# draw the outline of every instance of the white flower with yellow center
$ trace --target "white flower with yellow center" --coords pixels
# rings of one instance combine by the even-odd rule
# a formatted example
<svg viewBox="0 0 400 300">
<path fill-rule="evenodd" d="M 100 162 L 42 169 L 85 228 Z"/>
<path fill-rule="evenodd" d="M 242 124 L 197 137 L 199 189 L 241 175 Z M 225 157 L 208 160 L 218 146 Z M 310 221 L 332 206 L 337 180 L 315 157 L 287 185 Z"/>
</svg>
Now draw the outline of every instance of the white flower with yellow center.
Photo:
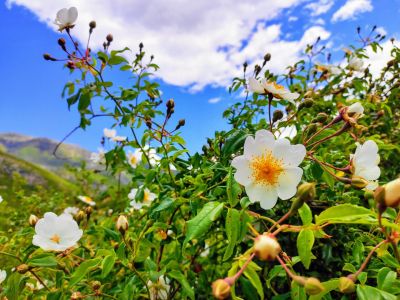
<svg viewBox="0 0 400 300">
<path fill-rule="evenodd" d="M 68 214 L 62 214 L 59 216 L 51 212 L 49 212 L 44 214 L 44 218 L 40 219 L 35 226 L 35 234 L 33 238 L 32 244 L 41 248 L 46 251 L 64 251 L 69 248 L 74 247 L 83 235 L 83 231 L 79 227 L 76 221 Z"/>
<path fill-rule="evenodd" d="M 348 68 L 351 70 L 357 71 L 361 71 L 360 72 L 364 70 L 363 66 L 364 62 L 359 58 L 355 56 L 354 56 L 349 60 L 348 64 Z"/>
<path fill-rule="evenodd" d="M 150 295 L 150 299 L 153 300 L 167 300 L 170 289 L 169 280 L 164 277 L 165 276 L 160 276 L 155 284 L 153 281 L 148 281 L 147 286 L 149 287 Z"/>
<path fill-rule="evenodd" d="M 295 104 L 294 100 L 301 96 L 297 93 L 293 93 L 286 89 L 285 88 L 284 86 L 280 85 L 275 82 L 269 82 L 265 80 L 267 79 L 258 80 L 254 78 L 250 78 L 248 84 L 249 82 L 249 90 L 256 93 L 261 94 L 272 94 L 275 98 L 279 99 L 286 100 L 294 104 Z"/>
<path fill-rule="evenodd" d="M 7 276 L 7 274 L 5 270 L 0 270 L 0 284 L 5 281 L 5 280 Z"/>
<path fill-rule="evenodd" d="M 379 185 L 376 181 L 380 176 L 381 171 L 378 165 L 380 161 L 380 157 L 378 153 L 378 147 L 376 143 L 372 140 L 368 140 L 362 145 L 358 143 L 355 153 L 350 157 L 351 161 L 351 170 L 354 176 L 360 177 L 368 181 L 369 183 L 366 187 L 367 189 L 374 190 Z"/>
<path fill-rule="evenodd" d="M 306 154 L 306 150 L 303 144 L 292 145 L 286 138 L 276 140 L 271 132 L 264 130 L 256 131 L 255 138 L 250 136 L 246 138 L 243 155 L 234 158 L 231 165 L 236 168 L 235 178 L 237 182 L 245 186 L 246 192 L 249 198 L 252 203 L 259 202 L 263 209 L 270 209 L 276 204 L 278 197 L 284 201 L 296 195 L 297 187 L 302 177 L 303 170 L 297 166 L 302 162 Z"/>
<path fill-rule="evenodd" d="M 148 157 L 149 158 L 149 162 L 151 166 L 159 166 L 162 158 L 159 156 L 154 148 L 150 148 L 147 144 L 143 149 Z M 177 171 L 176 167 L 172 164 L 169 164 L 169 167 L 172 172 Z"/>
<path fill-rule="evenodd" d="M 91 206 L 95 206 L 96 204 L 96 203 L 91 197 L 79 195 L 77 198 L 84 203 Z"/>
<path fill-rule="evenodd" d="M 142 151 L 140 149 L 136 149 L 132 154 L 132 152 L 128 152 L 127 156 L 128 162 L 131 166 L 132 168 L 136 168 L 141 161 L 142 159 Z"/>
<path fill-rule="evenodd" d="M 76 7 L 72 7 L 68 9 L 66 8 L 61 9 L 57 12 L 55 21 L 54 22 L 58 27 L 59 25 L 59 31 L 61 31 L 68 28 L 72 28 L 77 19 L 78 15 L 78 11 Z"/>
<path fill-rule="evenodd" d="M 128 197 L 131 201 L 130 204 L 134 209 L 138 210 L 142 208 L 144 206 L 148 206 L 150 205 L 152 201 L 156 199 L 156 194 L 152 193 L 149 189 L 145 188 L 143 188 L 143 185 L 138 188 L 131 189 L 130 194 L 129 192 Z M 141 189 L 143 189 L 143 194 L 143 197 L 141 202 L 137 202 L 136 200 L 136 196 L 140 188 Z"/>
</svg>

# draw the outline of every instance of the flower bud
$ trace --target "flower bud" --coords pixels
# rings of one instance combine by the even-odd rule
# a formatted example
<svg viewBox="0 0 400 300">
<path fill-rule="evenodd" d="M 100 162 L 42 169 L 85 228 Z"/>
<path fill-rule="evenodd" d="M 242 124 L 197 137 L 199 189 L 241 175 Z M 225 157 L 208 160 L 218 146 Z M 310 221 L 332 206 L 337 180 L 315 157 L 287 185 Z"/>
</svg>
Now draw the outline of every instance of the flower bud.
<svg viewBox="0 0 400 300">
<path fill-rule="evenodd" d="M 106 37 L 106 41 L 108 42 L 109 45 L 113 40 L 113 35 L 112 34 L 108 34 Z"/>
<path fill-rule="evenodd" d="M 362 189 L 366 187 L 369 183 L 367 180 L 359 176 L 353 176 L 351 179 L 351 185 L 356 188 Z"/>
<path fill-rule="evenodd" d="M 305 281 L 304 287 L 307 294 L 312 295 L 316 295 L 320 293 L 325 290 L 324 286 L 321 283 L 317 278 L 311 277 L 309 279 L 308 277 Z"/>
<path fill-rule="evenodd" d="M 270 61 L 271 58 L 271 54 L 270 53 L 266 53 L 264 57 L 264 61 L 266 62 Z"/>
<path fill-rule="evenodd" d="M 185 125 L 185 119 L 180 119 L 177 126 L 176 126 L 175 130 L 179 130 L 178 129 Z"/>
<path fill-rule="evenodd" d="M 94 209 L 90 206 L 88 206 L 85 208 L 85 212 L 86 214 L 88 219 L 89 219 L 91 214 L 92 214 L 93 210 Z"/>
<path fill-rule="evenodd" d="M 392 181 L 391 181 L 384 186 L 384 202 L 387 207 L 397 208 L 399 206 L 400 202 L 400 178 L 397 179 Z"/>
<path fill-rule="evenodd" d="M 71 70 L 74 70 L 76 67 L 74 62 L 72 61 L 68 61 L 66 66 Z"/>
<path fill-rule="evenodd" d="M 300 110 L 304 108 L 309 108 L 313 106 L 314 102 L 312 98 L 306 98 L 304 101 L 299 104 L 298 110 Z"/>
<path fill-rule="evenodd" d="M 85 299 L 84 298 L 84 296 L 79 292 L 73 292 L 70 299 L 73 300 Z"/>
<path fill-rule="evenodd" d="M 66 51 L 66 42 L 64 38 L 59 38 L 58 41 L 59 46 L 65 51 Z"/>
<path fill-rule="evenodd" d="M 309 202 L 314 200 L 316 195 L 316 192 L 315 183 L 311 183 L 305 182 L 298 187 L 297 196 L 298 198 L 304 202 Z"/>
<path fill-rule="evenodd" d="M 76 214 L 75 218 L 78 223 L 78 224 L 83 221 L 86 217 L 86 215 L 84 211 L 81 210 Z"/>
<path fill-rule="evenodd" d="M 29 218 L 29 222 L 30 226 L 35 227 L 35 226 L 39 219 L 38 218 L 38 217 L 32 214 L 31 214 Z"/>
<path fill-rule="evenodd" d="M 328 115 L 325 113 L 318 113 L 318 115 L 314 118 L 313 122 L 314 120 L 314 122 L 325 123 L 328 118 Z"/>
<path fill-rule="evenodd" d="M 173 109 L 175 105 L 174 101 L 173 99 L 169 99 L 166 104 L 166 107 L 169 109 Z"/>
<path fill-rule="evenodd" d="M 30 267 L 26 264 L 22 264 L 16 267 L 16 271 L 21 274 L 24 274 L 30 270 Z"/>
<path fill-rule="evenodd" d="M 284 114 L 283 113 L 281 110 L 275 110 L 273 113 L 273 120 L 272 120 L 274 123 L 279 120 L 282 119 Z"/>
<path fill-rule="evenodd" d="M 231 286 L 230 285 L 225 279 L 218 279 L 212 283 L 212 292 L 213 296 L 217 299 L 225 299 L 229 297 L 230 293 Z"/>
<path fill-rule="evenodd" d="M 50 55 L 51 54 L 46 53 L 44 55 L 43 53 L 43 58 L 46 60 L 51 61 L 55 61 L 57 60 Z"/>
<path fill-rule="evenodd" d="M 318 128 L 317 124 L 313 123 L 309 125 L 308 125 L 306 129 L 307 138 L 308 137 L 309 137 L 316 132 Z"/>
<path fill-rule="evenodd" d="M 91 286 L 94 291 L 96 291 L 100 289 L 101 287 L 101 282 L 97 281 L 93 281 L 92 283 L 91 281 Z"/>
<path fill-rule="evenodd" d="M 122 215 L 120 215 L 117 221 L 116 226 L 117 229 L 123 236 L 127 230 L 128 230 L 129 226 L 128 220 L 127 220 L 126 216 Z"/>
<path fill-rule="evenodd" d="M 96 21 L 92 20 L 89 24 L 89 26 L 91 30 L 95 28 L 96 26 Z"/>
<path fill-rule="evenodd" d="M 353 280 L 348 277 L 340 277 L 339 280 L 339 285 L 338 287 L 340 292 L 343 293 L 347 294 L 348 293 L 353 293 L 355 290 L 355 284 Z"/>
<path fill-rule="evenodd" d="M 264 234 L 257 236 L 254 241 L 254 250 L 255 254 L 260 260 L 265 261 L 267 260 L 271 261 L 276 259 L 281 250 L 281 248 L 275 237 L 272 236 L 268 234 L 264 233 Z"/>
</svg>

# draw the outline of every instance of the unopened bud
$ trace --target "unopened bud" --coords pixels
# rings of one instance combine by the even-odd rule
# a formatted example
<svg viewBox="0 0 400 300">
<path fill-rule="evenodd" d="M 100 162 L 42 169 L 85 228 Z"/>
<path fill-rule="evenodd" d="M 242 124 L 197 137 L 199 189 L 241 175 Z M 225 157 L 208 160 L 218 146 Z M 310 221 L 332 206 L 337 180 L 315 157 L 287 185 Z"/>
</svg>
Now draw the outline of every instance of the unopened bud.
<svg viewBox="0 0 400 300">
<path fill-rule="evenodd" d="M 317 278 L 311 277 L 305 280 L 304 288 L 305 288 L 307 294 L 312 295 L 316 295 L 320 293 L 325 290 L 324 286 L 321 283 Z"/>
<path fill-rule="evenodd" d="M 116 226 L 117 229 L 123 236 L 127 230 L 128 230 L 129 226 L 128 220 L 127 220 L 126 216 L 122 215 L 120 215 L 117 221 Z"/>
<path fill-rule="evenodd" d="M 76 215 L 75 218 L 78 223 L 82 222 L 86 217 L 86 215 L 84 211 L 80 210 Z"/>
<path fill-rule="evenodd" d="M 272 54 L 269 53 L 265 54 L 264 59 L 265 63 L 266 62 L 270 61 L 271 57 L 271 55 Z"/>
<path fill-rule="evenodd" d="M 74 62 L 70 61 L 68 61 L 66 66 L 71 70 L 75 69 L 76 67 Z"/>
<path fill-rule="evenodd" d="M 88 206 L 85 208 L 85 212 L 88 218 L 89 218 L 93 211 L 93 208 L 90 206 Z"/>
<path fill-rule="evenodd" d="M 397 179 L 392 181 L 388 183 L 383 187 L 384 189 L 384 202 L 387 207 L 397 208 L 399 206 L 400 202 L 400 178 Z"/>
<path fill-rule="evenodd" d="M 180 128 L 185 125 L 185 119 L 180 119 L 177 126 L 176 126 L 175 130 L 179 129 Z"/>
<path fill-rule="evenodd" d="M 66 51 L 66 42 L 64 38 L 59 38 L 58 41 L 59 46 L 65 51 Z"/>
<path fill-rule="evenodd" d="M 71 298 L 69 299 L 73 300 L 77 300 L 82 299 L 85 297 L 79 292 L 74 292 L 71 294 Z"/>
<path fill-rule="evenodd" d="M 144 46 L 142 42 L 140 42 L 139 45 L 140 52 L 142 50 Z"/>
<path fill-rule="evenodd" d="M 106 37 L 106 41 L 108 42 L 109 45 L 113 40 L 113 35 L 112 34 L 108 34 Z"/>
<path fill-rule="evenodd" d="M 50 55 L 51 54 L 46 53 L 44 55 L 43 53 L 43 58 L 46 60 L 51 61 L 55 61 L 57 60 Z"/>
<path fill-rule="evenodd" d="M 302 184 L 298 187 L 297 196 L 300 199 L 304 202 L 309 202 L 314 200 L 316 195 L 316 192 L 315 183 L 309 183 L 307 182 Z"/>
<path fill-rule="evenodd" d="M 22 264 L 16 267 L 16 271 L 21 274 L 24 274 L 30 270 L 30 267 L 26 264 Z"/>
<path fill-rule="evenodd" d="M 362 189 L 366 187 L 369 183 L 369 181 L 368 181 L 362 177 L 358 176 L 353 176 L 351 179 L 351 185 L 356 188 Z"/>
<path fill-rule="evenodd" d="M 169 99 L 166 104 L 167 108 L 170 109 L 174 108 L 175 104 L 173 99 Z"/>
<path fill-rule="evenodd" d="M 275 260 L 281 250 L 281 248 L 279 244 L 276 239 L 272 236 L 266 234 L 262 234 L 262 235 L 257 236 L 254 241 L 254 250 L 255 254 L 260 260 L 264 261 L 268 260 L 269 261 Z"/>
<path fill-rule="evenodd" d="M 304 101 L 299 104 L 298 110 L 300 110 L 304 108 L 309 108 L 313 106 L 314 102 L 314 100 L 310 98 L 306 98 Z"/>
<path fill-rule="evenodd" d="M 94 291 L 96 291 L 100 289 L 101 287 L 101 282 L 97 281 L 93 281 L 92 283 L 91 281 L 91 286 Z"/>
<path fill-rule="evenodd" d="M 225 299 L 229 297 L 231 288 L 230 284 L 224 279 L 218 279 L 212 283 L 212 292 L 213 296 L 217 299 Z"/>
<path fill-rule="evenodd" d="M 96 20 L 95 22 L 94 20 L 90 22 L 89 25 L 90 29 L 94 29 L 96 26 Z"/>
<path fill-rule="evenodd" d="M 255 65 L 254 72 L 256 76 L 261 72 L 261 67 L 259 65 Z"/>
<path fill-rule="evenodd" d="M 38 221 L 39 220 L 38 217 L 32 214 L 31 214 L 29 218 L 29 222 L 30 226 L 34 227 Z"/>
<path fill-rule="evenodd" d="M 309 125 L 306 130 L 307 130 L 307 135 L 308 137 L 315 133 L 316 132 L 318 128 L 317 124 L 313 123 Z"/>
<path fill-rule="evenodd" d="M 328 115 L 325 113 L 318 113 L 318 115 L 314 118 L 314 122 L 325 123 L 328 118 Z"/>
<path fill-rule="evenodd" d="M 146 119 L 145 117 L 145 122 L 146 126 L 150 129 L 152 128 L 152 122 L 150 118 L 148 116 Z"/>
<path fill-rule="evenodd" d="M 353 293 L 355 290 L 355 284 L 353 280 L 348 277 L 340 277 L 339 280 L 339 285 L 338 287 L 340 292 L 343 293 L 347 294 L 348 293 Z"/>
<path fill-rule="evenodd" d="M 273 113 L 273 121 L 274 123 L 279 120 L 282 119 L 284 114 L 283 113 L 281 110 L 275 110 Z"/>
</svg>

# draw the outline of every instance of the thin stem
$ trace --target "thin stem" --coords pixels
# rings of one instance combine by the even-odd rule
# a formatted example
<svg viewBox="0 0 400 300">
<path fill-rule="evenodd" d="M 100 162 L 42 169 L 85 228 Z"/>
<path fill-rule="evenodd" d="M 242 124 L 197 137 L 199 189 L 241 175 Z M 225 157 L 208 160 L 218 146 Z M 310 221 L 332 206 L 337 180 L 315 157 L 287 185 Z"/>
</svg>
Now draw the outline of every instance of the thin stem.
<svg viewBox="0 0 400 300">
<path fill-rule="evenodd" d="M 232 277 L 229 277 L 228 280 L 231 281 L 232 279 L 232 284 L 229 285 L 231 285 L 240 277 L 247 267 L 250 262 L 251 262 L 255 255 L 255 253 L 252 253 L 246 261 L 242 266 L 240 270 Z"/>
<path fill-rule="evenodd" d="M 357 271 L 357 272 L 353 274 L 354 278 L 356 279 L 360 273 L 364 270 L 372 256 L 375 251 L 383 244 L 388 242 L 388 240 L 383 240 L 374 247 L 369 253 L 367 257 L 363 263 Z"/>
<path fill-rule="evenodd" d="M 290 210 L 283 216 L 274 224 L 273 225 L 268 231 L 269 232 L 273 231 L 271 230 L 273 229 L 278 225 L 282 223 L 284 221 L 289 217 L 291 216 L 292 212 L 292 210 Z"/>
<path fill-rule="evenodd" d="M 22 259 L 21 259 L 17 256 L 10 253 L 5 252 L 1 251 L 0 250 L 0 254 L 8 256 L 16 259 L 22 263 L 23 262 Z"/>
<path fill-rule="evenodd" d="M 283 268 L 289 276 L 290 277 L 293 279 L 296 279 L 296 275 L 293 274 L 289 269 L 286 264 L 279 255 L 276 257 L 279 262 Z"/>
<path fill-rule="evenodd" d="M 268 94 L 268 110 L 269 118 L 270 130 L 272 134 L 273 129 L 272 116 L 271 111 L 271 107 L 273 95 L 272 94 Z"/>
<path fill-rule="evenodd" d="M 43 285 L 49 292 L 50 290 L 47 286 L 42 280 L 33 270 L 29 270 L 29 272 Z"/>
<path fill-rule="evenodd" d="M 315 148 L 318 145 L 334 137 L 339 135 L 344 132 L 351 127 L 350 126 L 347 122 L 343 127 L 334 133 L 313 143 L 310 145 L 311 149 L 311 150 Z"/>
</svg>

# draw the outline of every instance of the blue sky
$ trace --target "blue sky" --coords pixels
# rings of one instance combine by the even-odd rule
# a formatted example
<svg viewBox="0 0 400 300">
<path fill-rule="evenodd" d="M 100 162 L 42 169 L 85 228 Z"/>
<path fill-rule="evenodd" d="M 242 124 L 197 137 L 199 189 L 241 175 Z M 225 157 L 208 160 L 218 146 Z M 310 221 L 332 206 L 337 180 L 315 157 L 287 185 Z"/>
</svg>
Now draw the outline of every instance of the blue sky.
<svg viewBox="0 0 400 300">
<path fill-rule="evenodd" d="M 141 40 L 154 55 L 161 68 L 159 75 L 164 97 L 176 99 L 176 119 L 185 118 L 187 124 L 182 131 L 191 150 L 200 150 L 207 136 L 211 136 L 214 131 L 225 128 L 221 113 L 231 104 L 241 99 L 236 95 L 229 95 L 226 90 L 231 78 L 240 73 L 240 67 L 244 60 L 253 65 L 267 52 L 271 52 L 273 58 L 269 67 L 274 71 L 280 71 L 289 63 L 301 58 L 301 51 L 307 43 L 321 36 L 338 61 L 342 56 L 342 46 L 350 43 L 357 45 L 355 29 L 360 25 L 365 32 L 375 24 L 390 37 L 397 37 L 400 26 L 400 0 L 337 0 L 305 1 L 298 0 L 222 1 L 216 5 L 216 1 L 206 0 L 200 4 L 188 1 L 168 1 L 168 7 L 164 7 L 162 0 L 142 1 L 130 0 L 98 1 L 10 0 L 0 5 L 0 17 L 2 52 L 0 57 L 2 94 L 0 98 L 0 132 L 15 132 L 35 136 L 41 136 L 59 140 L 79 122 L 79 115 L 74 111 L 69 112 L 61 94 L 64 83 L 69 80 L 69 73 L 61 64 L 45 62 L 42 58 L 43 53 L 61 54 L 56 41 L 61 35 L 52 24 L 56 11 L 64 7 L 77 6 L 80 13 L 74 33 L 77 39 L 85 40 L 88 21 L 95 19 L 99 25 L 95 33 L 94 46 L 99 45 L 109 31 L 113 33 L 116 41 L 114 45 L 135 48 Z M 98 148 L 103 128 L 112 123 L 99 120 L 87 131 L 78 131 L 67 141 L 91 150 Z M 379 57 L 370 63 L 383 63 Z M 108 79 L 121 79 L 119 74 Z M 192 5 L 181 5 L 186 2 Z"/>
</svg>

